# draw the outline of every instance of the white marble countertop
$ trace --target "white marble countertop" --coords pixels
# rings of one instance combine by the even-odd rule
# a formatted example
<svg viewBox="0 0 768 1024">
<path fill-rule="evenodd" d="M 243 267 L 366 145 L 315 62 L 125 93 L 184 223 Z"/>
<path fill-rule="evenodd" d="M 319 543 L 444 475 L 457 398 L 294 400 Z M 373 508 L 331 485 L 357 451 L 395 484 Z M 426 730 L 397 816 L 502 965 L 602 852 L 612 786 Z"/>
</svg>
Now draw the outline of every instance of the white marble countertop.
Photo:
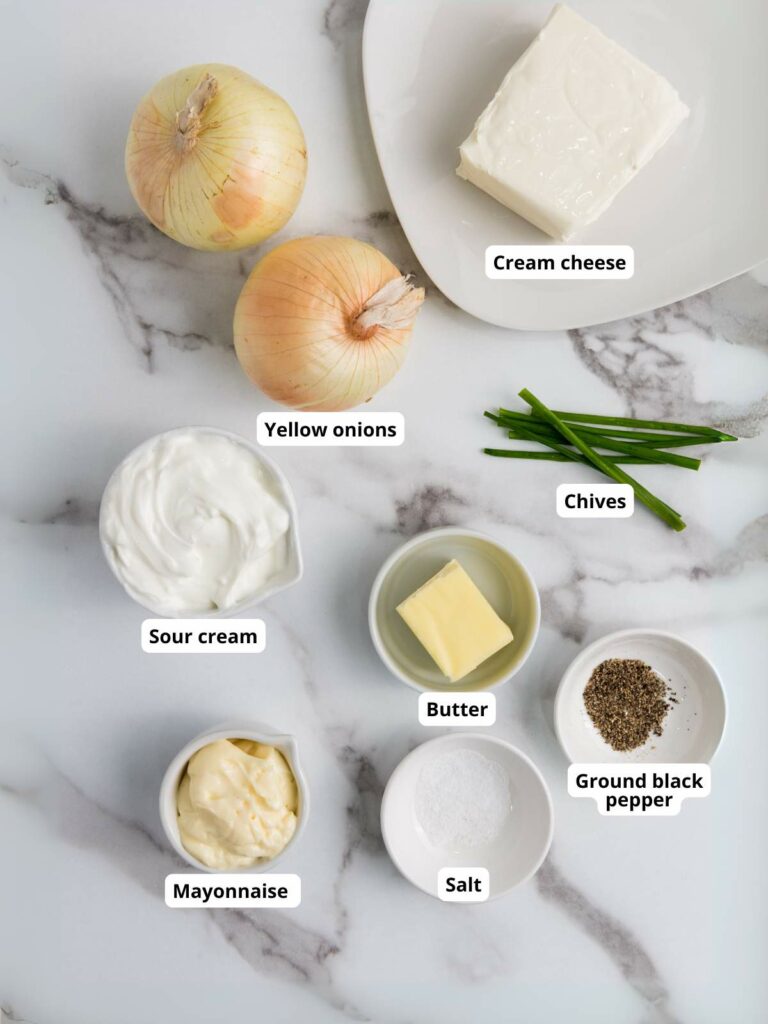
<svg viewBox="0 0 768 1024">
<path fill-rule="evenodd" d="M 409 432 L 403 449 L 283 449 L 276 453 L 297 494 L 306 560 L 304 581 L 263 605 L 269 649 L 256 658 L 141 655 L 141 610 L 122 593 L 101 557 L 96 522 L 100 492 L 113 466 L 135 443 L 174 425 L 213 424 L 254 437 L 256 414 L 269 406 L 239 370 L 230 342 L 232 305 L 255 255 L 204 255 L 182 249 L 153 230 L 131 203 L 121 164 L 131 109 L 153 81 L 176 67 L 212 59 L 237 64 L 261 77 L 293 104 L 307 133 L 311 167 L 305 198 L 284 236 L 324 231 L 357 236 L 378 245 L 406 270 L 420 272 L 397 225 L 375 160 L 365 114 L 358 55 L 365 0 L 164 1 L 19 0 L 3 6 L 0 282 L 6 356 L 2 406 L 7 451 L 2 484 L 4 679 L 0 701 L 0 1018 L 37 1024 L 200 1024 L 257 1016 L 273 1022 L 628 1024 L 762 1024 L 768 1017 L 766 906 L 768 815 L 762 793 L 768 690 L 765 679 L 768 531 L 765 441 L 757 437 L 768 416 L 768 273 L 757 271 L 673 307 L 625 322 L 561 335 L 522 335 L 488 327 L 455 310 L 431 288 L 404 371 L 369 408 L 402 410 Z M 500 692 L 496 733 L 525 749 L 545 773 L 555 802 L 556 832 L 550 857 L 534 880 L 500 901 L 480 906 L 442 905 L 401 879 L 382 848 L 377 817 L 382 786 L 400 757 L 427 737 L 416 721 L 416 697 L 380 665 L 368 637 L 365 608 L 372 577 L 385 556 L 414 532 L 449 522 L 479 528 L 507 543 L 530 567 L 542 592 L 543 627 L 531 660 Z M 586 641 L 634 624 L 668 628 L 688 637 L 716 662 L 727 686 L 730 720 L 707 800 L 686 802 L 678 818 L 603 820 L 592 803 L 565 795 L 566 764 L 552 731 L 552 697 L 562 670 Z M 297 911 L 171 911 L 163 905 L 163 876 L 181 867 L 162 835 L 156 804 L 161 772 L 184 742 L 207 725 L 237 716 L 258 717 L 297 735 L 314 797 L 309 829 L 284 866 L 303 876 L 303 903 Z M 498 436 L 481 411 L 510 400 L 521 386 L 586 407 L 722 423 L 750 440 L 710 452 L 699 475 L 648 468 L 643 477 L 685 512 L 690 528 L 678 536 L 641 511 L 630 521 L 563 521 L 554 516 L 555 484 L 584 476 L 577 468 L 503 463 L 478 453 Z"/>
</svg>

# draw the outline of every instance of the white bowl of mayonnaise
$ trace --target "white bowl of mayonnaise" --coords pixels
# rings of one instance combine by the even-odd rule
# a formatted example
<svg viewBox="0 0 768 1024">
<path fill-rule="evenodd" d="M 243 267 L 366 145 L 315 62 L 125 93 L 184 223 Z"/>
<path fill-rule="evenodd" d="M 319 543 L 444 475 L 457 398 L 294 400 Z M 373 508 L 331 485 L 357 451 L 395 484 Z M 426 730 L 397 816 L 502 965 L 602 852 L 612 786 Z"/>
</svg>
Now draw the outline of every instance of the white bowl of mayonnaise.
<svg viewBox="0 0 768 1024">
<path fill-rule="evenodd" d="M 168 840 L 178 855 L 196 870 L 208 872 L 261 872 L 270 870 L 294 847 L 305 827 L 309 812 L 309 790 L 299 762 L 297 743 L 293 736 L 279 732 L 259 722 L 231 722 L 214 727 L 193 738 L 172 760 L 161 782 L 159 805 L 161 821 Z"/>
<path fill-rule="evenodd" d="M 237 613 L 298 582 L 303 570 L 294 497 L 287 480 L 278 466 L 251 442 L 228 431 L 206 426 L 175 429 L 148 439 L 129 454 L 113 472 L 102 497 L 99 524 L 100 540 L 108 564 L 130 597 L 156 615 L 166 617 L 222 616 Z"/>
</svg>

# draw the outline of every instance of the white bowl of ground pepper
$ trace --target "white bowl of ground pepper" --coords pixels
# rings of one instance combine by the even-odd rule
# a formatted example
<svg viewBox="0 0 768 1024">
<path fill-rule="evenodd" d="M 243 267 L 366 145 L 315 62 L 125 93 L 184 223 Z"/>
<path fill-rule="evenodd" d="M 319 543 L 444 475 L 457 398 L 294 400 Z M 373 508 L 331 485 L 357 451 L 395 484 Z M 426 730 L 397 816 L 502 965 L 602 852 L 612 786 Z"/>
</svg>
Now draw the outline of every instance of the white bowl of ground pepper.
<svg viewBox="0 0 768 1024">
<path fill-rule="evenodd" d="M 646 762 L 651 763 L 709 763 L 718 748 L 725 728 L 726 702 L 722 682 L 713 664 L 686 640 L 664 631 L 633 629 L 613 633 L 596 641 L 581 652 L 568 667 L 560 683 L 555 703 L 555 729 L 563 750 L 572 763 Z"/>
</svg>

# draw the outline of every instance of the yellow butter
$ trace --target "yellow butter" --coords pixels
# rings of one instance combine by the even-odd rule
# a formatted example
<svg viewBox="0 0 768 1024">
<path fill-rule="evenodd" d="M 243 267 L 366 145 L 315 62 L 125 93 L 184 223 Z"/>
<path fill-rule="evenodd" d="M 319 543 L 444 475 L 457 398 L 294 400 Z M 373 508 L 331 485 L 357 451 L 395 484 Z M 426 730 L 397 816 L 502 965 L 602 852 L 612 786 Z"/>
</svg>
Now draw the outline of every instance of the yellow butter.
<svg viewBox="0 0 768 1024">
<path fill-rule="evenodd" d="M 397 611 L 429 653 L 440 669 L 452 682 L 456 682 L 513 640 L 513 635 L 508 625 L 503 622 L 458 561 L 454 559 L 398 606 Z"/>
</svg>

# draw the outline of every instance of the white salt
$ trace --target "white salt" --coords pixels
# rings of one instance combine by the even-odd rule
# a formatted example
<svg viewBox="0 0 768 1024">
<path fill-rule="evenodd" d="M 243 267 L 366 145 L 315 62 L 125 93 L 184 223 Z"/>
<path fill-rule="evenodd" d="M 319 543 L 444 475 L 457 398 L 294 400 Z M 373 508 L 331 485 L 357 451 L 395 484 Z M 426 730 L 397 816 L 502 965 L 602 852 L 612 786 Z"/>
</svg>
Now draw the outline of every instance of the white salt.
<svg viewBox="0 0 768 1024">
<path fill-rule="evenodd" d="M 511 810 L 511 800 L 509 776 L 501 765 L 470 749 L 459 749 L 435 757 L 422 768 L 417 784 L 415 798 L 416 817 L 431 845 L 452 852 L 459 852 L 469 848 L 487 845 L 497 838 L 506 822 Z"/>
</svg>

